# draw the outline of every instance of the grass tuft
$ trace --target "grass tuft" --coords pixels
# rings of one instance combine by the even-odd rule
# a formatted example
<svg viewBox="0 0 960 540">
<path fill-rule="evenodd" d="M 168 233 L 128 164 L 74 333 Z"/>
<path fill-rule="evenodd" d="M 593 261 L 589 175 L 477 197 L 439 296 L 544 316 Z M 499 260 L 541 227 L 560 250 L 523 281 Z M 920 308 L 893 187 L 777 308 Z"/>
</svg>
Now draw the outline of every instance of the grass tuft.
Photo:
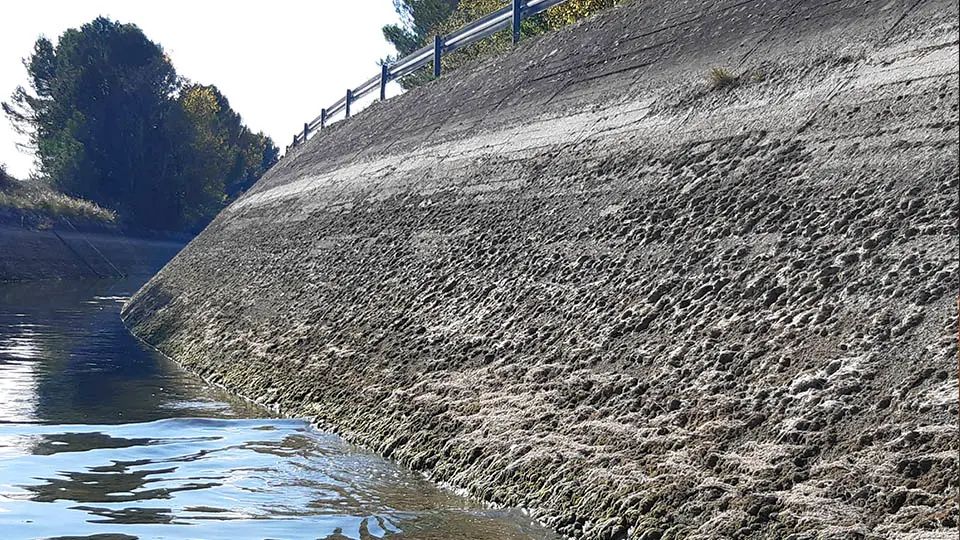
<svg viewBox="0 0 960 540">
<path fill-rule="evenodd" d="M 728 70 L 721 67 L 713 67 L 708 74 L 708 78 L 711 88 L 716 89 L 735 87 L 739 82 L 738 77 Z"/>
</svg>

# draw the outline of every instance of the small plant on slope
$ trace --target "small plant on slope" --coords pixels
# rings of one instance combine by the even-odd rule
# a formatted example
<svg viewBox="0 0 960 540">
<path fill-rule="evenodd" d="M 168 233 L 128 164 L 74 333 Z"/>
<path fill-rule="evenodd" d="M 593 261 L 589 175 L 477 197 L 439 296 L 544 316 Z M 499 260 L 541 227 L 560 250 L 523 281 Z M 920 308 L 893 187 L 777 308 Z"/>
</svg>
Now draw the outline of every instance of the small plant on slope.
<svg viewBox="0 0 960 540">
<path fill-rule="evenodd" d="M 726 69 L 721 67 L 713 67 L 708 74 L 708 78 L 711 88 L 716 89 L 727 88 L 735 86 L 739 83 L 738 78 L 733 73 Z"/>
</svg>

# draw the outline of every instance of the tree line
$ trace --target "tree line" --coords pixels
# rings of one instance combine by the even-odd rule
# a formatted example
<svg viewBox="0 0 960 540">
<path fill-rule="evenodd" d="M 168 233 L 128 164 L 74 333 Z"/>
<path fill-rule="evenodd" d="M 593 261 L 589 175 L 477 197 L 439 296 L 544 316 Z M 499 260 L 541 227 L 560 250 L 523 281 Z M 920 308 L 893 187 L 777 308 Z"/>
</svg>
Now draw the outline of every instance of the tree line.
<svg viewBox="0 0 960 540">
<path fill-rule="evenodd" d="M 511 0 L 393 0 L 395 9 L 401 20 L 400 24 L 387 25 L 382 28 L 385 39 L 395 47 L 397 54 L 380 61 L 389 63 L 403 57 L 432 42 L 435 35 L 448 35 L 469 23 L 511 4 Z M 617 4 L 621 0 L 569 0 L 537 15 L 523 20 L 521 24 L 521 36 L 531 36 L 554 30 L 580 20 Z M 450 55 L 444 56 L 441 62 L 444 73 L 456 69 L 476 59 L 508 50 L 512 45 L 512 32 L 508 29 L 497 33 L 487 39 L 462 48 Z M 418 86 L 433 79 L 432 69 L 425 68 L 400 80 L 401 86 L 407 89 Z"/>
<path fill-rule="evenodd" d="M 19 87 L 2 107 L 18 131 L 26 136 L 37 160 L 37 176 L 65 194 L 85 199 L 116 211 L 125 225 L 134 228 L 198 232 L 227 204 L 246 190 L 279 159 L 279 150 L 268 136 L 250 131 L 216 86 L 193 83 L 179 76 L 161 46 L 149 40 L 137 26 L 100 17 L 76 29 L 66 30 L 55 43 L 44 37 L 37 39 L 32 53 L 24 62 L 29 75 L 29 88 Z"/>
</svg>

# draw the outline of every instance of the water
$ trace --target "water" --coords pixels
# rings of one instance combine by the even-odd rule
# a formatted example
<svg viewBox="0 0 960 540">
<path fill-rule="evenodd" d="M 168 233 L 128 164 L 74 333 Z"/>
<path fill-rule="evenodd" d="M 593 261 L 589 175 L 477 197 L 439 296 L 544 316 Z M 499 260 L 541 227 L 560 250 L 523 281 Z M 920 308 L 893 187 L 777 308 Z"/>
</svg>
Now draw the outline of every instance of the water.
<svg viewBox="0 0 960 540">
<path fill-rule="evenodd" d="M 119 307 L 140 281 L 51 282 L 28 284 L 0 284 L 0 540 L 44 538 L 129 539 L 356 539 L 393 538 L 435 540 L 543 540 L 556 538 L 517 512 L 493 509 L 441 489 L 420 476 L 351 445 L 336 436 L 316 431 L 303 420 L 270 418 L 265 410 L 207 385 L 136 341 L 119 322 Z"/>
</svg>

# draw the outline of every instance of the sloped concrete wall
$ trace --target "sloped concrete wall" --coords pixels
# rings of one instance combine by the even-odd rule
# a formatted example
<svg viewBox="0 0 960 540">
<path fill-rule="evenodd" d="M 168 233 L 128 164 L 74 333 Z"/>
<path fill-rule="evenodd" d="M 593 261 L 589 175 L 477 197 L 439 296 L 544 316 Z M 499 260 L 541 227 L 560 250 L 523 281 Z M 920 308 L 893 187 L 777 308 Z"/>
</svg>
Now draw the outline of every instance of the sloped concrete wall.
<svg viewBox="0 0 960 540">
<path fill-rule="evenodd" d="M 232 205 L 131 300 L 123 313 L 137 334 L 204 376 L 291 415 L 306 415 L 381 453 L 496 503 L 526 507 L 562 533 L 579 538 L 955 538 L 957 533 L 958 17 L 955 1 L 802 2 L 631 2 L 569 29 L 523 43 L 511 54 L 476 64 L 328 128 L 286 157 L 246 195 Z M 711 68 L 727 68 L 739 84 L 717 89 L 706 80 Z"/>
<path fill-rule="evenodd" d="M 26 281 L 50 279 L 93 279 L 135 275 L 147 277 L 152 275 L 177 254 L 184 244 L 180 242 L 137 238 L 116 234 L 54 230 L 34 230 L 11 226 L 0 226 L 0 281 Z"/>
</svg>

